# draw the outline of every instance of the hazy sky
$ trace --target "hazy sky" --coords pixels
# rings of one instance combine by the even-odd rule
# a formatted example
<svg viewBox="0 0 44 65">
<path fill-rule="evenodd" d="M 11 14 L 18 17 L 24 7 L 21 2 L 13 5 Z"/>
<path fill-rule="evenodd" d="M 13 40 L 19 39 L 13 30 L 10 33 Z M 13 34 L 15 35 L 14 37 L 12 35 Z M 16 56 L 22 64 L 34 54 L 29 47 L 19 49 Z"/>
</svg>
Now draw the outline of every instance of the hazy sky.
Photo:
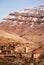
<svg viewBox="0 0 44 65">
<path fill-rule="evenodd" d="M 40 5 L 44 5 L 44 0 L 0 0 L 0 20 L 7 16 L 9 13 L 17 11 L 21 9 L 28 8 L 36 7 Z"/>
</svg>

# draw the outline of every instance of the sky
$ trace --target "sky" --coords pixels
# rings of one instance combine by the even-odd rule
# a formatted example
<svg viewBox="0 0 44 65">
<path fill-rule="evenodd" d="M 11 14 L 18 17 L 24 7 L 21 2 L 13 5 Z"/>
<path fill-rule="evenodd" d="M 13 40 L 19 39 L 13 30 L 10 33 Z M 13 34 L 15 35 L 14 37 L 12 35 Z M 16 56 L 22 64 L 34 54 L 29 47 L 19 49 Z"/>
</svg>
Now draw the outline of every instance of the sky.
<svg viewBox="0 0 44 65">
<path fill-rule="evenodd" d="M 6 15 L 7 17 L 9 13 L 18 11 L 25 8 L 26 9 L 27 8 L 31 8 L 36 7 L 40 5 L 44 5 L 44 0 L 0 0 L 0 20 L 6 17 Z"/>
</svg>

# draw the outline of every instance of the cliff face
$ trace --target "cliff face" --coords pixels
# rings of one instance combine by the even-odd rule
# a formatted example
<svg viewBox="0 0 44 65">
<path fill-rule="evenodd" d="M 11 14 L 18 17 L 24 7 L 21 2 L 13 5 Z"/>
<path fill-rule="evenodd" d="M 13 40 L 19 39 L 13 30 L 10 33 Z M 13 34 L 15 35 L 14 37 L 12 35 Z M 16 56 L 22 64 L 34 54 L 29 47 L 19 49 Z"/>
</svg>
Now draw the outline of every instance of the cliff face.
<svg viewBox="0 0 44 65">
<path fill-rule="evenodd" d="M 41 35 L 42 34 L 43 36 L 44 32 L 44 6 L 40 6 L 40 7 L 29 9 L 20 10 L 19 12 L 10 13 L 7 17 L 2 20 L 3 21 L 5 22 L 1 22 L 0 25 L 0 29 L 3 29 L 8 32 L 10 29 L 11 32 L 19 34 L 21 36 L 27 36 L 25 35 L 29 36 L 31 34 L 37 35 Z M 41 31 L 42 31 L 42 32 L 41 33 Z M 39 32 L 40 32 L 40 33 L 39 34 Z"/>
<path fill-rule="evenodd" d="M 0 22 L 0 30 L 7 32 L 7 33 L 14 35 L 17 34 L 18 36 L 22 38 L 28 40 L 28 43 L 29 43 L 29 41 L 31 41 L 30 44 L 24 44 L 24 43 L 23 44 L 21 43 L 21 46 L 22 47 L 21 50 L 20 49 L 19 47 L 20 47 L 20 45 L 18 47 L 15 48 L 18 49 L 18 52 L 19 50 L 22 52 L 22 49 L 24 49 L 25 48 L 26 49 L 26 54 L 27 52 L 32 53 L 34 52 L 34 53 L 40 54 L 41 53 L 42 54 L 44 52 L 43 48 L 44 49 L 44 6 L 39 6 L 39 7 L 36 7 L 31 9 L 24 9 L 24 10 L 21 10 L 17 12 L 11 13 L 7 17 L 3 19 L 2 22 Z M 19 41 L 21 41 L 18 39 Z M 33 42 L 32 44 L 31 42 Z M 23 45 L 25 46 L 23 47 Z M 28 49 L 30 50 L 28 51 Z M 40 50 L 38 51 L 38 50 Z M 16 38 L 17 39 L 17 38 Z M 17 41 L 17 40 L 16 40 Z M 36 47 L 35 47 L 36 46 Z M 31 52 L 30 52 L 31 51 Z"/>
</svg>

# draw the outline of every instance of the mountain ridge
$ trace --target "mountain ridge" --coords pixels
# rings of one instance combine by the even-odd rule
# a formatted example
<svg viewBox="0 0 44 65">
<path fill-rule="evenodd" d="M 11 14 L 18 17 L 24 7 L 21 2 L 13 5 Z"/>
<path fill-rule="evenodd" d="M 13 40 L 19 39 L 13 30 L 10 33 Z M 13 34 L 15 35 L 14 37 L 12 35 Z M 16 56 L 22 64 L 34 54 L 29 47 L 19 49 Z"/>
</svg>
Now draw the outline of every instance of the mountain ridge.
<svg viewBox="0 0 44 65">
<path fill-rule="evenodd" d="M 0 43 L 2 42 L 3 43 L 3 41 L 1 41 L 2 40 L 4 39 L 6 41 L 7 40 L 8 41 L 8 39 L 9 39 L 9 42 L 10 44 L 12 43 L 15 47 L 13 50 L 15 50 L 15 52 L 18 52 L 23 54 L 24 53 L 24 57 L 26 53 L 26 57 L 28 57 L 27 55 L 28 55 L 28 52 L 30 54 L 31 53 L 32 54 L 31 56 L 32 57 L 33 54 L 35 54 L 35 56 L 33 57 L 38 58 L 38 54 L 39 54 L 39 56 L 44 53 L 44 6 L 39 6 L 39 7 L 36 7 L 31 9 L 24 9 L 24 10 L 21 10 L 17 12 L 10 13 L 9 15 L 2 20 L 2 22 L 0 22 L 0 41 L 1 41 Z M 12 42 L 12 40 L 16 40 Z M 5 43 L 8 43 L 8 42 L 5 42 Z M 37 57 L 36 57 L 36 54 L 37 54 Z M 15 43 L 13 44 L 13 42 Z M 16 45 L 14 45 L 14 44 L 16 44 Z M 4 38 L 2 39 L 2 38 Z M 12 38 L 10 39 L 10 38 Z M 7 50 L 7 48 L 6 49 Z M 14 51 L 13 52 L 14 53 Z M 9 38 L 10 37 L 10 38 Z M 12 39 L 12 40 L 11 39 Z M 11 41 L 10 40 L 11 40 Z M 39 50 L 39 51 L 38 51 Z M 29 57 L 30 57 L 30 56 Z"/>
</svg>

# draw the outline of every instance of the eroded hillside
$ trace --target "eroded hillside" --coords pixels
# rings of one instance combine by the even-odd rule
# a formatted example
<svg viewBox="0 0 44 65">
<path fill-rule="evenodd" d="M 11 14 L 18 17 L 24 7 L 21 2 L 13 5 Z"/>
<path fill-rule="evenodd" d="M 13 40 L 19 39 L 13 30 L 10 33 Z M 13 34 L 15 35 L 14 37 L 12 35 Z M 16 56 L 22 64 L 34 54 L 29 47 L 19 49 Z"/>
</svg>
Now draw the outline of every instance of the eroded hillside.
<svg viewBox="0 0 44 65">
<path fill-rule="evenodd" d="M 11 13 L 6 17 L 1 21 L 3 22 L 0 22 L 0 57 L 3 56 L 13 56 L 23 59 L 23 60 L 29 58 L 35 58 L 44 57 L 44 6 L 38 6 L 40 7 L 36 7 L 31 9 L 27 9 L 21 10 L 17 12 Z"/>
</svg>

